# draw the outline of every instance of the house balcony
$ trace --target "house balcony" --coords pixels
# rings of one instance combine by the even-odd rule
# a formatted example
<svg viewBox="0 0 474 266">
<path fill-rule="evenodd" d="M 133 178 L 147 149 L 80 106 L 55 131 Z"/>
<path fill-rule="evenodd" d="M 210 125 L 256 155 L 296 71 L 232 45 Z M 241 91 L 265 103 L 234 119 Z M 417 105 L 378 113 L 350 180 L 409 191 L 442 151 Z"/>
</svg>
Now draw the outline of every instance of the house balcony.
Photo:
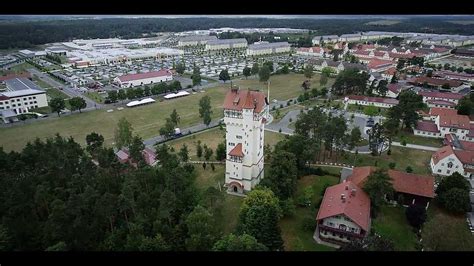
<svg viewBox="0 0 474 266">
<path fill-rule="evenodd" d="M 324 224 L 319 224 L 319 226 L 318 226 L 320 230 L 325 230 L 331 232 L 342 234 L 352 237 L 359 238 L 363 238 L 365 237 L 365 233 L 356 233 L 349 231 L 341 229 L 331 227 L 323 225 Z"/>
</svg>

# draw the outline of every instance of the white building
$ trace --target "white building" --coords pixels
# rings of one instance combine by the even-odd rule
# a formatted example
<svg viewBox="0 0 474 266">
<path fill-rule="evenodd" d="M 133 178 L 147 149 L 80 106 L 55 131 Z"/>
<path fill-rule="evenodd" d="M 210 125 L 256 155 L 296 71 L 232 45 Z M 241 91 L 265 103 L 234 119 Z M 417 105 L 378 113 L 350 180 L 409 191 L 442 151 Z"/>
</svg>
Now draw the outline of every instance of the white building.
<svg viewBox="0 0 474 266">
<path fill-rule="evenodd" d="M 350 96 L 345 97 L 344 102 L 350 104 L 355 104 L 367 106 L 373 106 L 377 107 L 390 108 L 396 105 L 398 105 L 399 101 L 395 99 L 387 98 L 375 97 L 371 97 L 360 95 L 350 95 Z"/>
<path fill-rule="evenodd" d="M 439 138 L 444 138 L 448 134 L 452 134 L 456 135 L 458 139 L 463 140 L 470 141 L 474 141 L 474 129 L 470 129 L 474 125 L 470 123 L 469 117 L 465 115 L 458 115 L 457 110 L 453 109 L 443 108 L 431 108 L 430 111 L 428 120 L 432 121 L 418 121 L 417 125 L 414 130 L 414 135 L 426 137 Z"/>
<path fill-rule="evenodd" d="M 218 40 L 216 36 L 204 35 L 194 35 L 192 36 L 187 36 L 182 38 L 178 41 L 178 45 L 179 47 L 188 46 L 192 46 L 203 45 L 207 44 L 208 41 L 211 41 Z"/>
<path fill-rule="evenodd" d="M 30 109 L 38 108 L 48 106 L 47 98 L 45 91 L 41 89 L 28 79 L 24 78 L 13 78 L 15 79 L 6 80 L 7 92 L 0 92 L 0 111 L 5 111 L 10 110 L 15 112 L 15 114 L 20 114 L 29 112 Z"/>
<path fill-rule="evenodd" d="M 452 175 L 455 171 L 472 181 L 474 174 L 474 151 L 468 150 L 462 150 L 454 149 L 449 144 L 440 149 L 432 155 L 430 163 L 431 170 L 434 175 L 445 176 Z"/>
<path fill-rule="evenodd" d="M 319 47 L 308 47 L 310 48 L 301 47 L 296 50 L 296 54 L 306 56 L 325 57 L 326 57 L 326 55 L 330 56 L 329 55 L 330 50 L 325 48 Z"/>
<path fill-rule="evenodd" d="M 276 42 L 272 43 L 264 42 L 256 42 L 256 43 L 249 45 L 247 51 L 247 55 L 251 56 L 254 55 L 263 55 L 268 54 L 283 53 L 290 52 L 291 48 L 290 44 L 287 42 Z"/>
<path fill-rule="evenodd" d="M 226 163 L 225 184 L 228 189 L 228 192 L 233 193 L 243 194 L 249 191 L 259 183 L 264 176 L 264 127 L 268 113 L 268 101 L 263 92 L 247 90 L 240 90 L 236 88 L 231 88 L 226 95 L 224 105 L 224 122 L 226 126 L 226 150 L 227 154 Z"/>
<path fill-rule="evenodd" d="M 162 82 L 171 81 L 173 78 L 171 71 L 166 69 L 162 69 L 162 70 L 143 73 L 131 74 L 120 76 L 114 79 L 114 82 L 118 83 L 120 87 L 131 87 L 144 85 L 158 83 Z"/>
<path fill-rule="evenodd" d="M 313 45 L 319 45 L 322 43 L 320 42 L 327 43 L 334 43 L 338 41 L 339 39 L 338 35 L 326 35 L 322 36 L 315 36 L 312 40 Z"/>
<path fill-rule="evenodd" d="M 324 241 L 344 244 L 345 243 L 362 239 L 367 236 L 370 231 L 371 224 L 370 211 L 370 199 L 366 193 L 351 181 L 347 181 L 327 188 L 322 201 L 316 218 L 317 222 L 317 226 L 315 234 L 319 238 Z"/>
<path fill-rule="evenodd" d="M 227 49 L 242 48 L 246 48 L 248 44 L 247 40 L 244 38 L 240 38 L 238 39 L 225 39 L 211 40 L 207 41 L 205 48 L 205 50 L 220 50 Z"/>
</svg>

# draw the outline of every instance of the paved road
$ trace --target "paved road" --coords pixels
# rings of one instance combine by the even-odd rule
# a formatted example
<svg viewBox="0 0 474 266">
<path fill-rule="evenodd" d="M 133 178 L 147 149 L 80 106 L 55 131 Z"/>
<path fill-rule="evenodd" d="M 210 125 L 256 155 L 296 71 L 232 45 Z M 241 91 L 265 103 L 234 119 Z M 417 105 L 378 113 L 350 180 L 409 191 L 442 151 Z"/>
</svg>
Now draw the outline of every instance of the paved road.
<svg viewBox="0 0 474 266">
<path fill-rule="evenodd" d="M 79 97 L 83 98 L 86 102 L 87 106 L 83 111 L 93 110 L 102 108 L 105 106 L 94 101 L 85 96 L 79 91 L 75 89 L 61 83 L 55 80 L 47 74 L 39 71 L 39 70 L 32 68 L 29 69 L 27 69 L 30 73 L 35 75 L 39 77 L 39 78 L 53 87 L 58 88 L 60 87 L 64 89 L 62 91 L 66 94 L 71 97 Z"/>
<path fill-rule="evenodd" d="M 440 148 L 436 147 L 426 146 L 422 145 L 410 144 L 406 144 L 406 146 L 403 145 L 399 142 L 392 142 L 392 146 L 406 147 L 409 148 L 421 150 L 430 151 L 436 151 Z"/>
</svg>

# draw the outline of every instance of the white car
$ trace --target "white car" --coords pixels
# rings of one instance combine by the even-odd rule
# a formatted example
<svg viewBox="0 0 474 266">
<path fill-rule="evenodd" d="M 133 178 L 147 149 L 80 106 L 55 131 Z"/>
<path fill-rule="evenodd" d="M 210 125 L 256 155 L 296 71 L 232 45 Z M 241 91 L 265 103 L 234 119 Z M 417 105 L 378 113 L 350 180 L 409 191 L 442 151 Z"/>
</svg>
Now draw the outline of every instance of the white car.
<svg viewBox="0 0 474 266">
<path fill-rule="evenodd" d="M 277 103 L 279 101 L 277 99 L 273 99 L 273 103 Z"/>
</svg>

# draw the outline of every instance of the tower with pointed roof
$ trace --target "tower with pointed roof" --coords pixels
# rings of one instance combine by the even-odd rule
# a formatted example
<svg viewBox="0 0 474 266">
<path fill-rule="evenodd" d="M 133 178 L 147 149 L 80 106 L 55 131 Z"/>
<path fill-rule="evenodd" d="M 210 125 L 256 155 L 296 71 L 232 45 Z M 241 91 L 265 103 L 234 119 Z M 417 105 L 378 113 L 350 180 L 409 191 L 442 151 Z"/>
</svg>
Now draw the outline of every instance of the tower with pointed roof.
<svg viewBox="0 0 474 266">
<path fill-rule="evenodd" d="M 228 92 L 225 98 L 224 106 L 224 122 L 226 126 L 226 147 L 227 155 L 226 160 L 225 185 L 229 193 L 242 195 L 248 192 L 257 185 L 264 176 L 264 127 L 268 115 L 269 103 L 263 91 L 243 90 L 233 87 Z"/>
</svg>

